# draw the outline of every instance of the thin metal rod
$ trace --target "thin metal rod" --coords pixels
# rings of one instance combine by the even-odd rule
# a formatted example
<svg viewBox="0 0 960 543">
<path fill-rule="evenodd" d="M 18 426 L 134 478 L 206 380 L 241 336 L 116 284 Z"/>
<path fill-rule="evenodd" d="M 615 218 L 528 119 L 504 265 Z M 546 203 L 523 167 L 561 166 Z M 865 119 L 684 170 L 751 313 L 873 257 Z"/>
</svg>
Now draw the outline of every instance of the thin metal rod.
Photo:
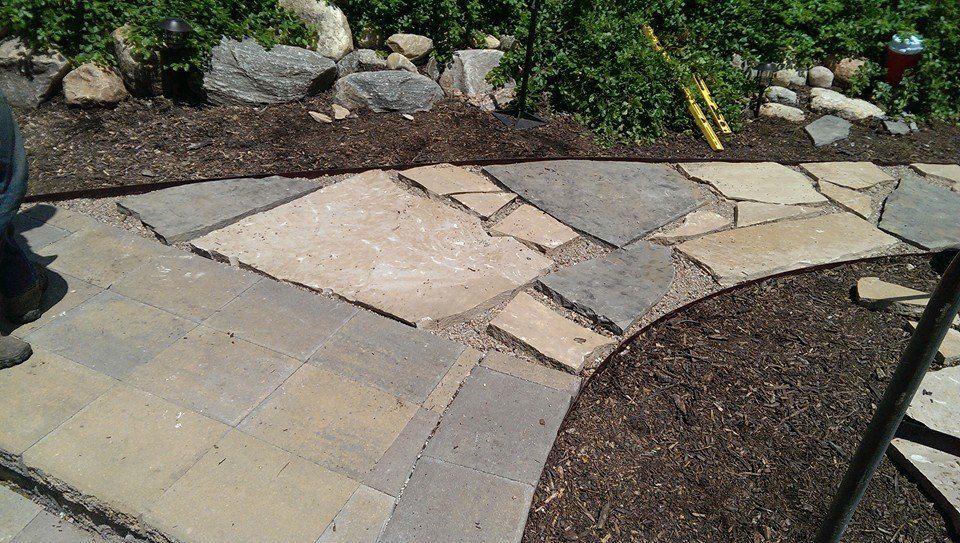
<svg viewBox="0 0 960 543">
<path fill-rule="evenodd" d="M 815 539 L 815 543 L 838 543 L 846 529 L 871 480 L 932 362 L 960 307 L 960 253 L 951 262 L 933 293 L 909 342 L 901 356 L 899 364 L 856 451 Z"/>
<path fill-rule="evenodd" d="M 523 71 L 521 75 L 521 84 L 518 98 L 517 119 L 518 123 L 522 119 L 525 112 L 529 81 L 529 75 L 532 69 L 533 61 L 533 56 L 536 40 L 540 4 L 540 0 L 532 0 L 531 11 L 531 16 L 528 31 L 524 64 Z"/>
</svg>

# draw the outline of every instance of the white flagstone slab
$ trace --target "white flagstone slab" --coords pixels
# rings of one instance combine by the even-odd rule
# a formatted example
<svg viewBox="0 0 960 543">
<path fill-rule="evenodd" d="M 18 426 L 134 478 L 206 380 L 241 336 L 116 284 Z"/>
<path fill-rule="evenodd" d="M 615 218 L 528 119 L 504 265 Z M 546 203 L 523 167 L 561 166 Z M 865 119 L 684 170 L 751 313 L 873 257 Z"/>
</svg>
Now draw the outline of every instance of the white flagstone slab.
<svg viewBox="0 0 960 543">
<path fill-rule="evenodd" d="M 509 236 L 528 243 L 544 251 L 553 251 L 572 241 L 578 237 L 575 231 L 552 217 L 529 205 L 523 205 L 515 210 L 492 227 L 490 231 L 492 235 L 503 236 Z"/>
<path fill-rule="evenodd" d="M 369 171 L 193 241 L 194 246 L 201 251 L 245 264 L 268 275 L 319 290 L 329 289 L 346 299 L 369 305 L 407 322 L 424 325 L 466 313 L 534 279 L 552 265 L 552 261 L 513 239 L 488 236 L 478 219 L 438 202 L 406 192 L 383 171 Z"/>
<path fill-rule="evenodd" d="M 745 201 L 736 203 L 736 226 L 741 227 L 748 226 L 790 218 L 797 218 L 815 213 L 817 209 L 808 207 Z"/>
<path fill-rule="evenodd" d="M 815 190 L 811 181 L 808 177 L 785 166 L 772 162 L 750 163 L 707 162 L 703 163 L 680 163 L 680 168 L 690 177 L 710 184 L 724 196 L 733 200 L 743 200 L 782 204 L 797 204 L 825 202 L 826 198 Z"/>
<path fill-rule="evenodd" d="M 708 268 L 722 285 L 730 285 L 783 272 L 872 255 L 897 245 L 898 240 L 880 231 L 871 224 L 849 213 L 838 213 L 817 217 L 778 222 L 742 228 L 711 234 L 680 244 L 679 249 Z"/>
<path fill-rule="evenodd" d="M 484 176 L 450 164 L 440 164 L 410 169 L 399 172 L 401 176 L 424 189 L 435 194 L 446 196 L 459 193 L 495 192 L 501 191 L 494 183 Z"/>
<path fill-rule="evenodd" d="M 817 162 L 801 164 L 802 169 L 819 181 L 824 181 L 852 189 L 860 190 L 869 188 L 879 183 L 892 181 L 896 179 L 871 162 Z"/>
</svg>

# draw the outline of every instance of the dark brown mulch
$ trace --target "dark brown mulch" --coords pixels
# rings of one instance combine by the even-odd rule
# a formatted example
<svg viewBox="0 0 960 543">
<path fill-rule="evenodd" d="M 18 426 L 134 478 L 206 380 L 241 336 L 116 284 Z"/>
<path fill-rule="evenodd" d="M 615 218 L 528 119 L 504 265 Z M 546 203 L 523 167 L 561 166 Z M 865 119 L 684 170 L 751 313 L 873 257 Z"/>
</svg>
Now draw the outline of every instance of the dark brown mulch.
<svg viewBox="0 0 960 543">
<path fill-rule="evenodd" d="M 877 160 L 900 163 L 956 161 L 960 155 L 960 127 L 938 124 L 908 136 L 892 137 L 877 126 L 856 125 L 849 140 L 830 147 L 815 149 L 800 125 L 763 119 L 751 122 L 743 132 L 726 138 L 727 150 L 721 154 L 712 152 L 698 133 L 681 133 L 641 146 L 602 147 L 595 142 L 591 132 L 567 115 L 553 115 L 548 126 L 520 133 L 506 129 L 489 114 L 449 100 L 409 121 L 396 114 L 359 113 L 359 117 L 330 125 L 316 123 L 306 110 L 327 111 L 330 104 L 330 93 L 301 102 L 260 108 L 191 107 L 174 105 L 163 99 L 127 102 L 112 110 L 79 110 L 66 107 L 60 97 L 35 111 L 20 115 L 32 169 L 31 194 L 167 181 L 303 171 L 307 170 L 482 159 L 539 158 L 574 156 L 615 156 L 663 159 L 718 158 L 791 161 L 810 160 Z"/>
<path fill-rule="evenodd" d="M 875 275 L 925 289 L 934 287 L 938 278 L 927 259 L 911 257 L 854 265 L 768 281 L 697 304 L 648 330 L 591 382 L 563 425 L 536 492 L 523 541 L 679 542 L 718 543 L 805 542 L 810 540 L 908 337 L 902 317 L 861 308 L 850 301 L 849 290 L 860 276 Z M 910 480 L 885 459 L 844 540 L 848 542 L 947 542 L 944 519 Z"/>
</svg>

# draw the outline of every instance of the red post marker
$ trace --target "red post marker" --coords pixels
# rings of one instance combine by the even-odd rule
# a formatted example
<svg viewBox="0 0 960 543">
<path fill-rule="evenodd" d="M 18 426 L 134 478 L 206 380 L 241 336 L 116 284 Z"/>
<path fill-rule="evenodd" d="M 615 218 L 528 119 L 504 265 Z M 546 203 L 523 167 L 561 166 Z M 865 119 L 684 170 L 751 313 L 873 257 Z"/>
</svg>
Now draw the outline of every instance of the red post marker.
<svg viewBox="0 0 960 543">
<path fill-rule="evenodd" d="M 918 64 L 923 50 L 922 38 L 916 34 L 904 35 L 906 36 L 894 35 L 888 44 L 886 55 L 886 82 L 891 85 L 898 85 L 901 81 L 906 70 L 913 68 Z"/>
</svg>

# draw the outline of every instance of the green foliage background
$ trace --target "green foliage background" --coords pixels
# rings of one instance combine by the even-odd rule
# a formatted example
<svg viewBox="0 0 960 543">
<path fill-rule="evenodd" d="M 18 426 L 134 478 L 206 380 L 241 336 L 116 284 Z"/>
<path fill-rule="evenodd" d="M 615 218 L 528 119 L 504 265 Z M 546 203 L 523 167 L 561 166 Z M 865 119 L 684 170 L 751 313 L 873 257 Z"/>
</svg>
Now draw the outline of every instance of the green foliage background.
<svg viewBox="0 0 960 543">
<path fill-rule="evenodd" d="M 729 61 L 735 52 L 749 61 L 793 62 L 804 66 L 846 56 L 864 56 L 871 61 L 859 75 L 851 91 L 876 101 L 893 113 L 903 111 L 952 122 L 960 122 L 960 0 L 541 0 L 543 6 L 533 82 L 534 98 L 541 105 L 576 114 L 608 141 L 641 140 L 692 127 L 677 85 L 695 71 L 704 77 L 732 125 L 736 127 L 753 84 Z M 316 32 L 269 0 L 4 0 L 0 7 L 0 27 L 6 26 L 36 46 L 55 46 L 75 61 L 113 62 L 110 31 L 130 22 L 133 40 L 146 55 L 155 53 L 161 42 L 155 23 L 170 14 L 187 18 L 198 31 L 192 36 L 188 65 L 201 66 L 221 36 L 240 38 L 251 35 L 267 46 L 282 43 L 309 47 L 315 40 Z M 453 50 L 468 47 L 473 36 L 486 33 L 514 35 L 523 41 L 529 16 L 527 0 L 338 0 L 358 36 L 366 29 L 386 36 L 396 31 L 422 33 L 435 39 L 439 59 L 447 59 Z M 892 33 L 919 30 L 927 45 L 920 65 L 903 84 L 893 89 L 882 82 L 884 48 Z M 651 49 L 640 27 L 649 22 L 677 62 L 669 64 Z M 523 52 L 514 50 L 506 58 L 499 78 L 517 74 Z"/>
</svg>

